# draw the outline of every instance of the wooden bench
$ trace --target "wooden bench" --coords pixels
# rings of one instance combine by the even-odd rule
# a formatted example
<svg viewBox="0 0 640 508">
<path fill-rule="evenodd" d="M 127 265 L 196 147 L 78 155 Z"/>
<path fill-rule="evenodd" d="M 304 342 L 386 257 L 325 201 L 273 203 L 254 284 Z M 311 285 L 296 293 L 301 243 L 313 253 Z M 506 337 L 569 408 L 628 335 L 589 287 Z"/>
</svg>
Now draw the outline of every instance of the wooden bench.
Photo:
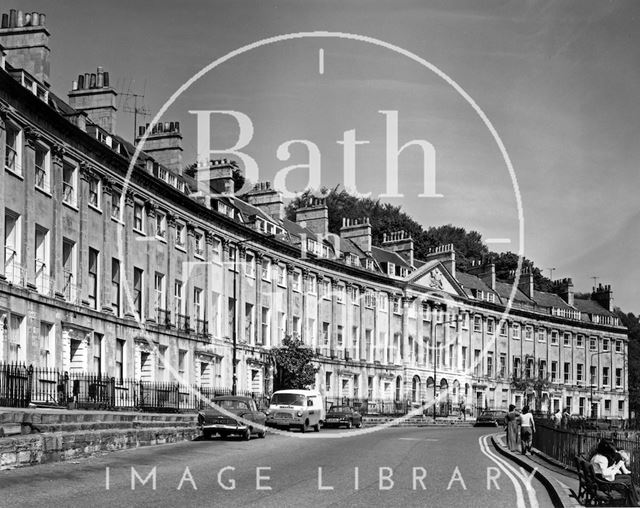
<svg viewBox="0 0 640 508">
<path fill-rule="evenodd" d="M 575 456 L 575 462 L 578 473 L 579 482 L 578 501 L 585 506 L 627 506 L 627 501 L 629 497 L 628 492 L 629 486 L 623 483 L 606 481 L 597 477 L 592 464 L 582 456 Z"/>
</svg>

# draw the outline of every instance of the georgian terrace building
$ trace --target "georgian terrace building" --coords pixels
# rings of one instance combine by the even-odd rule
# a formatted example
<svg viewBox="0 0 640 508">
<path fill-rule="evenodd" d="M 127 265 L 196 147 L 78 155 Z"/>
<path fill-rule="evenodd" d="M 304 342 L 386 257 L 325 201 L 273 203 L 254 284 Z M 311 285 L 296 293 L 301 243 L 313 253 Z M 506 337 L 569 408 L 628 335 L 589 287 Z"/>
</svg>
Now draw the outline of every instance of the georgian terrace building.
<svg viewBox="0 0 640 508">
<path fill-rule="evenodd" d="M 315 351 L 318 369 L 316 387 L 329 397 L 432 402 L 435 386 L 444 407 L 503 408 L 512 402 L 521 405 L 539 396 L 542 410 L 569 406 L 571 411 L 591 415 L 590 402 L 599 416 L 627 415 L 627 336 L 613 312 L 610 286 L 595 287 L 590 299 L 574 298 L 571 279 L 557 281 L 554 294 L 534 290 L 532 274 L 523 272 L 510 312 L 503 316 L 513 285 L 496 279 L 492 265 L 476 266 L 468 274 L 457 271 L 453 246 L 437 247 L 425 260 L 413 259 L 413 240 L 402 232 L 388 233 L 381 247 L 373 246 L 369 220 L 345 220 L 339 235 L 329 235 L 327 206 L 317 198 L 296 212 L 296 221 L 286 219 L 282 197 L 265 182 L 241 198 L 232 196 L 234 164 L 226 160 L 211 161 L 207 170 L 209 190 L 227 195 L 215 198 L 197 187 L 198 169 L 183 169 L 180 125 L 169 121 L 154 127 L 127 183 L 126 176 L 135 146 L 115 134 L 117 93 L 103 69 L 79 76 L 64 102 L 49 87 L 49 33 L 39 12 L 26 16 L 14 11 L 2 17 L 0 78 L 0 237 L 3 241 L 0 268 L 0 362 L 18 362 L 72 372 L 108 373 L 119 382 L 126 378 L 148 381 L 172 380 L 175 373 L 186 382 L 208 387 L 231 387 L 234 335 L 239 389 L 270 392 L 273 373 L 268 351 L 289 334 L 299 337 Z M 511 381 L 513 377 L 550 379 L 539 391 Z"/>
</svg>

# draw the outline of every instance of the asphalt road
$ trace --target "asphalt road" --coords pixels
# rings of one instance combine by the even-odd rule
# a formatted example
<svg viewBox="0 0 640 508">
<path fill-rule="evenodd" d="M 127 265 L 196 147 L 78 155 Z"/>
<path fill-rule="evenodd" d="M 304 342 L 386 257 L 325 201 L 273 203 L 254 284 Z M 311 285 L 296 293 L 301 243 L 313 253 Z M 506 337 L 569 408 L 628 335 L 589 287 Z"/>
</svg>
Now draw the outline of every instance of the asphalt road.
<svg viewBox="0 0 640 508">
<path fill-rule="evenodd" d="M 154 506 L 352 506 L 519 507 L 552 506 L 546 490 L 494 450 L 486 436 L 496 430 L 477 428 L 386 428 L 373 432 L 327 430 L 293 437 L 269 433 L 265 439 L 254 438 L 249 442 L 234 439 L 198 441 L 121 451 L 67 463 L 58 463 L 0 472 L 0 507 L 42 506 Z"/>
</svg>

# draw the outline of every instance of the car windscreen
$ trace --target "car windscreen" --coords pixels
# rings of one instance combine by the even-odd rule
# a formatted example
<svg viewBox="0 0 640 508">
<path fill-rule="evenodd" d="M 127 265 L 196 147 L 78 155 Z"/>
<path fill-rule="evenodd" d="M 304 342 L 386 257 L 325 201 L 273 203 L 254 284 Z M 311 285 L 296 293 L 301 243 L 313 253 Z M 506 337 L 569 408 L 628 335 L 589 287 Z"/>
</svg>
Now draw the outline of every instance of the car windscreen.
<svg viewBox="0 0 640 508">
<path fill-rule="evenodd" d="M 245 409 L 249 409 L 248 405 L 245 401 L 235 400 L 214 400 L 213 402 L 220 407 L 224 409 L 230 410 Z"/>
<path fill-rule="evenodd" d="M 306 397 L 304 395 L 287 393 L 275 393 L 272 398 L 271 403 L 275 405 L 283 405 L 304 406 Z"/>
<path fill-rule="evenodd" d="M 348 413 L 350 412 L 350 408 L 346 406 L 332 406 L 329 411 L 333 413 Z"/>
</svg>

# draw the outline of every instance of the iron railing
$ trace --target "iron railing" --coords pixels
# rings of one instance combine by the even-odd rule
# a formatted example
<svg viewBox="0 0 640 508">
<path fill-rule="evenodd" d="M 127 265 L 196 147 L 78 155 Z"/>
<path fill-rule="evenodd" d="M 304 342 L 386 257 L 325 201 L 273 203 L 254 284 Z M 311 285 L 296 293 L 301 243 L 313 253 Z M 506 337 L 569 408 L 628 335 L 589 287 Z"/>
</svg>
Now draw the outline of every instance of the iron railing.
<svg viewBox="0 0 640 508">
<path fill-rule="evenodd" d="M 176 316 L 175 325 L 178 330 L 182 330 L 187 331 L 190 329 L 190 317 L 187 315 L 177 313 Z"/>
<path fill-rule="evenodd" d="M 206 320 L 197 318 L 195 320 L 196 326 L 195 330 L 198 335 L 207 335 L 208 333 L 208 325 Z"/>
<path fill-rule="evenodd" d="M 169 382 L 153 382 L 129 379 L 118 380 L 110 375 L 81 372 L 64 372 L 58 369 L 27 366 L 23 364 L 0 364 L 0 406 L 11 407 L 26 407 L 30 404 L 109 410 L 135 410 L 161 412 L 181 412 L 196 411 L 207 407 L 213 397 L 232 394 L 231 388 L 223 387 L 205 387 Z M 237 395 L 249 396 L 255 399 L 261 408 L 265 408 L 264 396 L 261 392 L 237 391 Z"/>
<path fill-rule="evenodd" d="M 623 449 L 628 452 L 632 458 L 630 468 L 635 485 L 640 481 L 640 462 L 636 458 L 640 452 L 640 434 L 634 431 L 616 430 L 606 430 L 592 431 L 576 428 L 556 428 L 548 421 L 536 420 L 536 431 L 533 438 L 533 446 L 547 455 L 557 460 L 568 467 L 574 467 L 574 456 L 583 455 L 590 459 L 601 439 L 607 439 L 613 442 L 618 449 Z"/>
</svg>

